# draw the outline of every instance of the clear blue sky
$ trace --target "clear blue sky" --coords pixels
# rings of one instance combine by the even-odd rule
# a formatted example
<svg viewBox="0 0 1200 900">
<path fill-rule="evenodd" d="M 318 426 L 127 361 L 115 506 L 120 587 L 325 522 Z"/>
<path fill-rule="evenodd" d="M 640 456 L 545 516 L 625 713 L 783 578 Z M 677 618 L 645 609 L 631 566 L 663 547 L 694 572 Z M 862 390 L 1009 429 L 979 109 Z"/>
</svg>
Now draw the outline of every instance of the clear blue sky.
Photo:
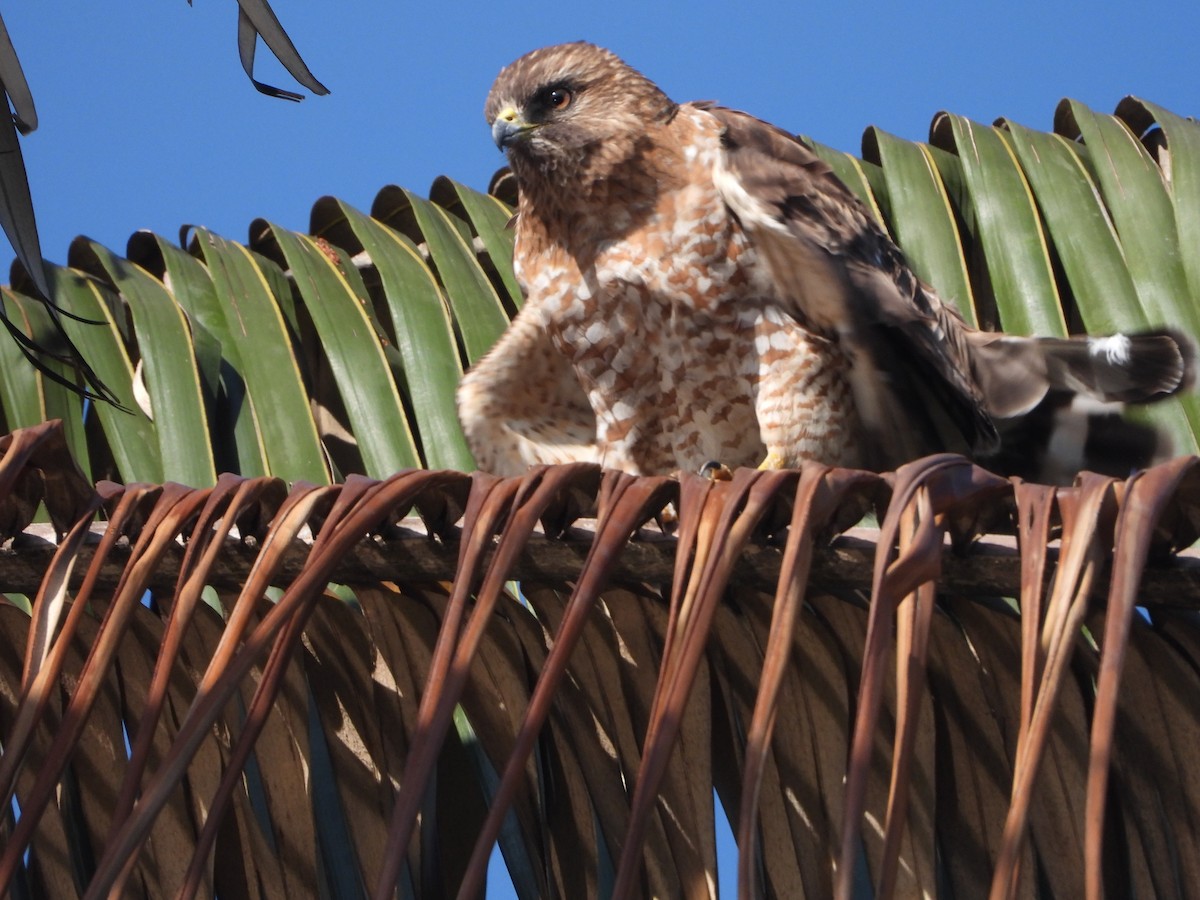
<svg viewBox="0 0 1200 900">
<path fill-rule="evenodd" d="M 310 206 L 329 193 L 367 210 L 380 187 L 394 182 L 422 193 L 440 173 L 482 190 L 502 162 L 481 116 L 483 100 L 498 68 L 535 46 L 582 38 L 610 47 L 655 80 L 677 100 L 710 99 L 740 108 L 840 149 L 858 153 L 862 131 L 871 124 L 909 139 L 925 139 L 932 115 L 944 109 L 988 123 L 1001 115 L 1031 127 L 1049 130 L 1057 101 L 1067 95 L 1108 113 L 1126 93 L 1146 97 L 1182 115 L 1200 115 L 1200 4 L 985 1 L 970 4 L 758 3 L 624 1 L 570 4 L 509 0 L 487 3 L 404 3 L 393 0 L 274 0 L 274 9 L 311 68 L 333 93 L 294 104 L 258 95 L 243 76 L 236 56 L 236 8 L 231 0 L 119 0 L 6 3 L 3 14 L 34 94 L 42 126 L 22 143 L 46 258 L 65 263 L 70 239 L 82 233 L 123 254 L 128 235 L 143 227 L 175 239 L 182 223 L 203 225 L 242 242 L 253 219 L 261 216 L 291 229 L 307 231 Z M 261 46 L 259 78 L 286 87 L 294 86 Z M 722 887 L 732 884 L 732 860 L 723 856 Z"/>
<path fill-rule="evenodd" d="M 677 100 L 715 99 L 855 153 L 864 128 L 873 124 L 905 137 L 923 139 L 933 114 L 944 108 L 986 122 L 1003 115 L 1032 127 L 1049 129 L 1057 101 L 1067 95 L 1107 112 L 1128 92 L 1142 95 L 1185 115 L 1200 114 L 1199 7 L 1195 4 L 977 2 L 972 5 L 827 3 L 629 2 L 562 4 L 516 0 L 487 3 L 403 3 L 392 0 L 275 0 L 274 8 L 311 68 L 333 93 L 294 104 L 258 95 L 243 76 L 236 55 L 234 0 L 120 0 L 106 2 L 6 3 L 3 14 L 33 91 L 42 126 L 23 142 L 45 256 L 64 263 L 71 238 L 83 233 L 122 253 L 130 233 L 145 227 L 174 239 L 181 223 L 201 224 L 242 242 L 255 216 L 304 231 L 313 201 L 330 193 L 368 210 L 378 188 L 393 182 L 423 193 L 440 173 L 481 189 L 503 160 L 491 143 L 480 112 L 488 87 L 501 65 L 539 45 L 582 37 L 610 47 L 657 81 Z M 260 78 L 287 87 L 294 86 L 260 46 Z"/>
</svg>

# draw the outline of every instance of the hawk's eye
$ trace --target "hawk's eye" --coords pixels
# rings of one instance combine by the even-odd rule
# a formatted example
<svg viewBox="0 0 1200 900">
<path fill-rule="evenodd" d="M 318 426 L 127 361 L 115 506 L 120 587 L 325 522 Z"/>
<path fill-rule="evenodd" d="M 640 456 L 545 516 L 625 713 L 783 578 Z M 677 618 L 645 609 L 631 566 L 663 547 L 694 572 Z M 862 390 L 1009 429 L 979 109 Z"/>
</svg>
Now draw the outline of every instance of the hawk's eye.
<svg viewBox="0 0 1200 900">
<path fill-rule="evenodd" d="M 570 91 L 561 88 L 557 88 L 550 91 L 547 96 L 547 100 L 548 106 L 552 109 L 561 111 L 567 108 L 570 104 L 572 100 L 572 95 Z"/>
</svg>

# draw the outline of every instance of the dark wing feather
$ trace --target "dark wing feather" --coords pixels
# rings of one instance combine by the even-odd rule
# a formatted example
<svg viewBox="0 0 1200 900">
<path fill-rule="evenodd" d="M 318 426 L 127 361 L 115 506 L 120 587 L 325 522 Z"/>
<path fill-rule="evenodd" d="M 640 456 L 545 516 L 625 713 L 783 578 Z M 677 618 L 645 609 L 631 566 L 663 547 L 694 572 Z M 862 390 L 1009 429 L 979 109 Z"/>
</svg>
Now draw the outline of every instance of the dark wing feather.
<svg viewBox="0 0 1200 900">
<path fill-rule="evenodd" d="M 714 178 L 729 205 L 767 263 L 788 311 L 803 325 L 837 340 L 853 361 L 850 378 L 858 410 L 875 448 L 887 448 L 871 464 L 887 465 L 943 449 L 984 455 L 997 447 L 997 433 L 972 372 L 967 325 L 920 284 L 897 249 L 857 198 L 826 165 L 796 138 L 745 113 L 714 107 L 707 110 L 722 123 L 724 154 Z"/>
</svg>

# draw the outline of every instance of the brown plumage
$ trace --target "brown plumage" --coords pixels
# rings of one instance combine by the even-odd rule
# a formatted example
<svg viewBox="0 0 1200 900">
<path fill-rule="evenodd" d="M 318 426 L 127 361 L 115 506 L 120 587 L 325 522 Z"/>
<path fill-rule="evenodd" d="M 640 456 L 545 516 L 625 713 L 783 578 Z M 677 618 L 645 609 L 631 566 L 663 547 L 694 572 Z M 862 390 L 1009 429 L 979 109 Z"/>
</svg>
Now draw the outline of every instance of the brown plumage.
<svg viewBox="0 0 1200 900">
<path fill-rule="evenodd" d="M 1156 432 L 1119 418 L 1118 402 L 1149 402 L 1182 389 L 1191 377 L 1190 346 L 1167 333 L 1100 339 L 1035 339 L 976 331 L 914 276 L 895 245 L 827 166 L 792 136 L 747 114 L 706 104 L 678 104 L 607 50 L 577 43 L 535 50 L 502 70 L 484 111 L 520 185 L 514 265 L 528 299 L 509 330 L 464 379 L 459 392 L 460 419 L 480 467 L 505 474 L 534 463 L 585 459 L 643 474 L 696 468 L 713 458 L 730 465 L 795 465 L 804 459 L 883 469 L 935 451 L 956 451 L 1009 473 L 1063 481 L 1083 466 L 1122 474 L 1163 452 Z"/>
</svg>

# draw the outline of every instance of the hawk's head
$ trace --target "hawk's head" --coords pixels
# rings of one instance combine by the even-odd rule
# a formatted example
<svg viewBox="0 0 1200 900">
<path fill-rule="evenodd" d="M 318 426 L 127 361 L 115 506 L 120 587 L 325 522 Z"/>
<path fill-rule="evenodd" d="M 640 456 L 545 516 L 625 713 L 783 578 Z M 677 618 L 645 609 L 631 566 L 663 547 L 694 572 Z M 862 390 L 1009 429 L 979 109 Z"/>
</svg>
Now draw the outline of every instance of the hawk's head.
<svg viewBox="0 0 1200 900">
<path fill-rule="evenodd" d="M 572 182 L 580 186 L 607 177 L 613 167 L 634 155 L 649 126 L 670 118 L 676 105 L 654 84 L 610 52 L 584 41 L 537 49 L 502 69 L 488 96 L 484 111 L 496 142 L 507 153 L 520 183 L 538 177 L 562 184 Z"/>
</svg>

